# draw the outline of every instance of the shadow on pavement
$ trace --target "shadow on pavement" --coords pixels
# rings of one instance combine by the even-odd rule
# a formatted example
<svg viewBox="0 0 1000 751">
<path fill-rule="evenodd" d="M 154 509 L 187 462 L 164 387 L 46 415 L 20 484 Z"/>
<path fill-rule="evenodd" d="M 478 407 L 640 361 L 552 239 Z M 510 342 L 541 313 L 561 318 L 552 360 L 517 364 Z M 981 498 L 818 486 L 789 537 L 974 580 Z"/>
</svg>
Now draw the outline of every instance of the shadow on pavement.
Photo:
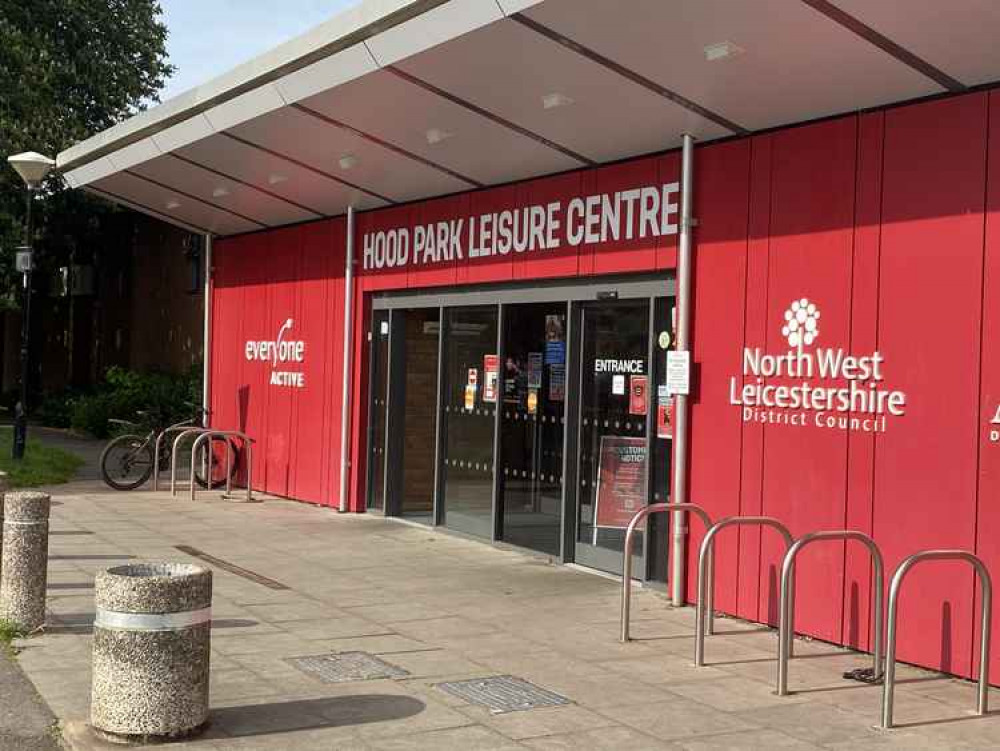
<svg viewBox="0 0 1000 751">
<path fill-rule="evenodd" d="M 409 718 L 425 710 L 425 703 L 410 696 L 378 694 L 361 694 L 266 704 L 243 705 L 212 710 L 210 718 L 211 727 L 234 737 L 246 737 L 325 728 L 346 727 Z"/>
</svg>

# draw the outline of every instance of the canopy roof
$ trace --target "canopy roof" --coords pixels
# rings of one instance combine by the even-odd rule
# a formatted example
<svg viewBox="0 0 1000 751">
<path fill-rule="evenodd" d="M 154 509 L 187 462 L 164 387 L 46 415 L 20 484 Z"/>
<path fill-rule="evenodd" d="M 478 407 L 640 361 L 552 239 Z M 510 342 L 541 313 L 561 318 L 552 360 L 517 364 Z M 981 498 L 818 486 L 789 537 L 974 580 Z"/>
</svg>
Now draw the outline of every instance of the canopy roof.
<svg viewBox="0 0 1000 751">
<path fill-rule="evenodd" d="M 1000 79 L 1000 3 L 988 0 L 415 0 L 370 0 L 212 81 L 131 118 L 60 153 L 56 162 L 69 183 L 191 230 L 227 235 L 341 214 L 350 206 L 368 209 L 602 163 L 678 146 L 683 131 L 705 141 L 986 84 Z"/>
</svg>

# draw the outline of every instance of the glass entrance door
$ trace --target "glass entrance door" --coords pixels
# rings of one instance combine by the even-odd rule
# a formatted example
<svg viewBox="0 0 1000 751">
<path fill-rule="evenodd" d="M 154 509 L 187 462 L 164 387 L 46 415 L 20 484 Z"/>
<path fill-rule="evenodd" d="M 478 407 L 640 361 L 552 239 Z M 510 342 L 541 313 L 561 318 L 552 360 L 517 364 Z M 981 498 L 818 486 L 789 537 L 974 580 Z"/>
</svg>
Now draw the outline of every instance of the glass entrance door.
<svg viewBox="0 0 1000 751">
<path fill-rule="evenodd" d="M 559 556 L 562 521 L 564 412 L 566 399 L 567 307 L 564 303 L 508 305 L 505 309 L 502 355 L 504 360 L 501 377 L 500 456 L 497 477 L 501 525 L 500 540 L 555 556 Z"/>
<path fill-rule="evenodd" d="M 498 355 L 498 308 L 491 305 L 448 308 L 445 312 L 445 325 L 443 342 L 444 368 L 444 383 L 442 404 L 444 433 L 441 461 L 442 495 L 444 522 L 448 528 L 492 540 L 494 533 L 493 499 L 494 477 L 494 454 L 497 398 L 495 382 L 491 396 L 486 372 L 496 371 Z"/>
<path fill-rule="evenodd" d="M 648 503 L 651 406 L 650 349 L 650 303 L 648 299 L 617 301 L 605 301 L 583 304 L 581 312 L 579 417 L 579 464 L 578 468 L 576 562 L 620 574 L 625 530 L 633 514 Z M 640 532 L 636 537 L 633 570 L 642 575 L 645 540 Z"/>
</svg>

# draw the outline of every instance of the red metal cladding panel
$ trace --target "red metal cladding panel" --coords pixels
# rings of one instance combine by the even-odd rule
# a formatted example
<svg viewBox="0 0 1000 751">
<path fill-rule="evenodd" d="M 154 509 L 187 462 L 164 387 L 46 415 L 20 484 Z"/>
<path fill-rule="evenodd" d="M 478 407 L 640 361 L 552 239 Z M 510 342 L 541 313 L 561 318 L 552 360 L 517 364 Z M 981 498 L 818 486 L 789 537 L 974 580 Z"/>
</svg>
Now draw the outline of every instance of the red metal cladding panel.
<svg viewBox="0 0 1000 751">
<path fill-rule="evenodd" d="M 291 461 L 292 410 L 299 387 L 284 385 L 285 378 L 296 378 L 302 364 L 293 361 L 294 353 L 284 357 L 274 354 L 270 363 L 266 364 L 267 431 L 258 445 L 262 447 L 266 458 L 265 481 L 268 492 L 282 496 L 288 496 L 289 476 Z M 301 231 L 299 226 L 267 233 L 268 252 L 265 262 L 270 274 L 266 290 L 268 340 L 281 344 L 287 341 L 300 341 L 300 322 L 295 319 L 299 284 L 298 273 L 301 251 Z"/>
<path fill-rule="evenodd" d="M 892 420 L 885 434 L 876 437 L 874 530 L 891 569 L 906 556 L 924 548 L 956 547 L 970 549 L 974 547 L 979 400 L 980 336 L 986 154 L 987 94 L 975 94 L 891 110 L 886 113 L 880 279 L 879 346 L 884 357 L 885 386 L 906 392 L 906 414 Z M 972 628 L 973 579 L 965 564 L 935 562 L 924 564 L 910 574 L 900 607 L 899 659 L 969 675 Z"/>
<path fill-rule="evenodd" d="M 582 193 L 581 173 L 577 171 L 530 181 L 516 186 L 517 206 L 512 220 L 513 270 L 515 279 L 531 279 L 575 276 L 578 272 L 579 247 L 570 244 L 568 237 L 569 228 L 568 212 L 571 201 Z"/>
<path fill-rule="evenodd" d="M 662 234 L 658 243 L 654 265 L 656 269 L 673 269 L 676 265 L 677 248 L 679 239 L 680 193 L 671 196 L 671 201 L 677 204 L 677 212 L 675 217 L 671 217 L 670 223 L 677 225 L 678 232 Z M 681 154 L 678 150 L 661 156 L 656 160 L 659 185 L 675 183 L 679 185 L 681 178 Z M 700 188 L 696 178 L 694 193 L 698 194 Z"/>
<path fill-rule="evenodd" d="M 233 241 L 218 241 L 213 248 L 213 280 L 211 301 L 212 321 L 212 336 L 210 358 L 211 369 L 210 424 L 235 424 L 236 413 L 235 384 L 239 375 L 240 362 L 235 357 L 241 353 L 220 346 L 220 342 L 239 338 L 239 323 L 238 304 L 243 295 L 239 277 L 234 273 L 235 265 L 231 260 L 238 249 Z"/>
<path fill-rule="evenodd" d="M 877 350 L 878 266 L 879 254 L 884 113 L 861 115 L 859 121 L 852 287 L 851 318 L 851 349 L 853 353 L 867 353 Z M 860 649 L 869 649 L 871 637 L 872 564 L 869 551 L 858 543 L 850 543 L 846 548 L 842 638 L 845 645 Z M 848 437 L 848 456 L 846 528 L 871 534 L 873 505 L 874 434 L 850 433 Z"/>
<path fill-rule="evenodd" d="M 850 117 L 775 133 L 772 143 L 771 215 L 765 347 L 762 355 L 797 358 L 778 374 L 769 375 L 765 365 L 745 363 L 744 373 L 748 381 L 791 387 L 806 383 L 818 388 L 847 387 L 847 379 L 820 371 L 824 351 L 835 353 L 849 352 L 856 140 L 856 118 Z M 848 427 L 825 421 L 834 411 L 765 407 L 744 407 L 744 417 L 765 422 L 762 514 L 781 520 L 796 538 L 813 531 L 844 528 Z M 830 641 L 838 641 L 841 637 L 844 542 L 822 542 L 804 550 L 797 559 L 796 630 Z M 762 537 L 760 617 L 777 626 L 780 574 L 787 545 L 771 533 Z M 789 330 L 790 325 L 810 325 L 819 324 L 798 344 L 801 330 Z"/>
<path fill-rule="evenodd" d="M 269 340 L 273 334 L 268 314 L 267 295 L 269 285 L 268 242 L 266 233 L 255 233 L 242 239 L 237 261 L 243 265 L 243 297 L 240 304 L 241 326 L 239 337 L 219 344 L 235 350 L 241 359 L 241 376 L 236 385 L 237 413 L 235 426 L 223 425 L 224 428 L 235 427 L 255 440 L 253 455 L 253 489 L 265 490 L 266 449 L 268 385 L 270 364 L 258 359 L 247 359 L 246 342 Z"/>
<path fill-rule="evenodd" d="M 738 409 L 729 404 L 730 377 L 739 378 L 743 340 L 745 300 L 750 144 L 747 140 L 700 148 L 695 153 L 695 215 L 701 220 L 695 234 L 693 279 L 692 348 L 696 371 L 695 390 L 691 400 L 690 469 L 690 501 L 703 506 L 714 520 L 739 514 L 741 442 L 741 417 Z M 735 614 L 739 538 L 732 532 L 721 535 L 716 545 L 716 608 Z M 701 523 L 692 517 L 689 528 L 687 596 L 690 602 L 696 600 L 696 575 L 699 548 L 704 535 Z"/>
<path fill-rule="evenodd" d="M 766 135 L 751 139 L 751 162 L 747 259 L 747 271 L 744 325 L 744 347 L 762 347 L 766 346 L 767 314 L 767 293 L 772 136 Z M 739 536 L 739 565 L 737 583 L 737 614 L 741 617 L 757 621 L 759 612 L 761 530 L 755 527 L 742 527 L 737 530 L 721 533 Z M 762 506 L 762 478 L 764 443 L 764 429 L 760 423 L 743 422 L 740 491 L 740 516 L 760 515 Z"/>
<path fill-rule="evenodd" d="M 458 268 L 458 283 L 466 283 L 505 282 L 513 279 L 514 253 L 505 239 L 501 244 L 498 234 L 500 215 L 504 212 L 510 212 L 512 216 L 517 204 L 517 188 L 513 186 L 505 186 L 494 189 L 470 193 L 470 214 L 477 217 L 487 216 L 491 217 L 485 222 L 477 220 L 476 235 L 476 248 L 490 247 L 500 252 L 468 258 Z M 505 231 L 507 219 L 504 219 Z"/>
<path fill-rule="evenodd" d="M 413 205 L 409 213 L 410 220 L 409 255 L 407 278 L 407 287 L 416 288 L 456 284 L 458 279 L 458 269 L 467 262 L 466 255 L 469 251 L 470 218 L 469 213 L 470 200 L 467 193 Z"/>
<path fill-rule="evenodd" d="M 656 268 L 657 250 L 660 245 L 660 235 L 665 225 L 676 224 L 679 219 L 679 191 L 668 194 L 666 203 L 678 205 L 678 209 L 672 213 L 663 211 L 664 192 L 659 179 L 658 160 L 653 157 L 596 169 L 593 173 L 597 189 L 588 193 L 581 208 L 582 215 L 568 216 L 571 233 L 576 225 L 584 234 L 585 243 L 580 253 L 593 252 L 593 274 L 641 272 L 648 272 Z M 610 221 L 606 228 L 601 221 L 602 217 L 613 217 L 616 206 L 620 221 Z M 615 202 L 615 193 L 620 193 L 620 201 Z M 614 229 L 618 229 L 618 237 L 614 236 Z"/>
<path fill-rule="evenodd" d="M 307 225 L 302 228 L 302 252 L 299 268 L 299 294 L 296 316 L 298 334 L 305 345 L 305 360 L 302 365 L 305 381 L 303 387 L 296 392 L 293 413 L 291 484 L 289 492 L 294 498 L 319 503 L 329 503 L 329 496 L 323 485 L 324 464 L 329 445 L 324 439 L 328 425 L 328 405 L 340 397 L 338 364 L 342 358 L 336 324 L 342 320 L 342 298 L 331 292 L 332 280 L 338 272 L 343 273 L 343 221 L 339 223 L 339 235 L 335 235 L 332 221 Z"/>
<path fill-rule="evenodd" d="M 324 424 L 320 439 L 323 462 L 322 481 L 324 502 L 333 505 L 338 505 L 340 496 L 339 485 L 341 474 L 341 431 L 344 360 L 343 356 L 345 287 L 344 261 L 346 252 L 346 223 L 342 218 L 331 222 L 332 238 L 329 245 L 334 251 L 333 269 L 327 287 L 326 317 L 328 334 L 329 355 L 326 359 L 327 378 L 326 399 L 324 407 Z M 352 305 L 361 305 L 361 300 L 355 297 Z M 309 440 L 316 440 L 314 435 Z"/>
<path fill-rule="evenodd" d="M 1000 306 L 994 302 L 1000 295 L 1000 96 L 993 91 L 989 96 L 989 153 L 985 226 L 984 302 L 982 338 L 983 343 L 979 429 L 979 474 L 976 552 L 985 562 L 994 577 L 994 586 L 1000 579 L 1000 506 L 993 501 L 1000 493 L 1000 348 L 993 344 L 1000 339 Z M 990 666 L 990 679 L 993 684 L 1000 683 L 1000 650 L 994 645 Z M 1000 619 L 995 616 L 992 634 L 993 645 L 1000 644 Z M 978 655 L 980 630 L 978 618 L 973 617 L 976 630 L 974 655 Z M 978 657 L 974 657 L 972 675 L 978 678 Z M 981 604 L 977 596 L 976 608 Z"/>
</svg>

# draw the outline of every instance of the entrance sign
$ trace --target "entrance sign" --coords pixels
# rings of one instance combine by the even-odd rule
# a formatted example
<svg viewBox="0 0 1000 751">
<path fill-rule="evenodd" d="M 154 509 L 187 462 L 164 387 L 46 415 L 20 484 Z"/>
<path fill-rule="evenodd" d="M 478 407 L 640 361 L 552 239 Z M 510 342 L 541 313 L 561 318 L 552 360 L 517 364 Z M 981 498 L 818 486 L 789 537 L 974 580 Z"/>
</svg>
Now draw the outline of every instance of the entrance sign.
<svg viewBox="0 0 1000 751">
<path fill-rule="evenodd" d="M 742 377 L 734 376 L 730 378 L 729 403 L 742 408 L 743 421 L 800 427 L 807 426 L 872 433 L 885 433 L 889 418 L 905 414 L 906 394 L 883 386 L 885 357 L 876 351 L 864 356 L 851 355 L 841 348 L 816 348 L 813 352 L 805 349 L 819 338 L 819 308 L 805 297 L 793 302 L 785 313 L 781 334 L 790 347 L 784 354 L 766 354 L 760 347 L 744 348 Z"/>
<path fill-rule="evenodd" d="M 690 351 L 667 351 L 666 384 L 668 392 L 672 394 L 688 395 L 690 388 Z"/>
<path fill-rule="evenodd" d="M 507 210 L 364 233 L 362 242 L 364 271 L 424 267 L 468 258 L 471 262 L 496 256 L 551 251 L 563 247 L 612 245 L 625 241 L 678 234 L 679 182 L 670 183 L 640 186 L 626 190 L 575 197 L 569 200 L 527 205 Z"/>
<path fill-rule="evenodd" d="M 632 518 L 645 504 L 647 449 L 645 437 L 601 436 L 594 527 L 594 545 L 596 541 L 598 528 L 608 528 L 625 529 Z"/>
</svg>

